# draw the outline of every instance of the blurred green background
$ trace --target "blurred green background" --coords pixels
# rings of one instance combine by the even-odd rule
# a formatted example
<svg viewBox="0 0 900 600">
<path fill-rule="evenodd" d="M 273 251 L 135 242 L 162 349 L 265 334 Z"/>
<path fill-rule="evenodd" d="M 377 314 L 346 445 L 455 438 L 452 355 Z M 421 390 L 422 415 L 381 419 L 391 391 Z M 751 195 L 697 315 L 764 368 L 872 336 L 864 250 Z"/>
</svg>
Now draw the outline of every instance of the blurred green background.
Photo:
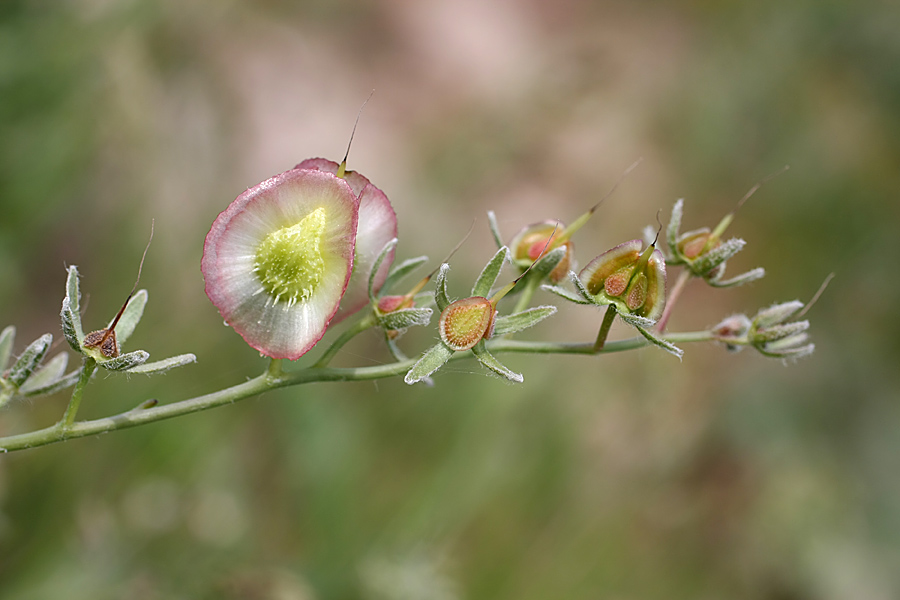
<svg viewBox="0 0 900 600">
<path fill-rule="evenodd" d="M 769 276 L 749 288 L 715 291 L 696 283 L 687 289 L 669 329 L 690 331 L 779 300 L 808 299 L 831 270 L 838 276 L 810 314 L 817 354 L 788 368 L 749 352 L 734 355 L 714 346 L 689 346 L 683 362 L 652 350 L 596 358 L 507 356 L 506 364 L 525 373 L 525 385 L 505 385 L 471 362 L 454 362 L 430 388 L 391 381 L 294 387 L 221 410 L 0 457 L 0 599 L 594 599 L 888 599 L 900 597 L 900 451 L 898 221 L 900 217 L 900 4 L 877 0 L 594 2 L 586 0 L 262 1 L 6 0 L 0 4 L 0 325 L 18 326 L 16 352 L 47 330 L 57 336 L 66 264 L 78 264 L 88 301 L 84 326 L 96 329 L 114 314 L 130 288 L 153 217 L 157 232 L 142 273 L 151 301 L 132 343 L 158 357 L 194 351 L 199 363 L 158 378 L 98 377 L 89 388 L 81 417 L 100 417 L 153 398 L 171 402 L 240 382 L 267 364 L 222 322 L 204 294 L 199 265 L 204 237 L 214 217 L 242 190 L 311 156 L 341 157 L 359 105 L 374 87 L 349 162 L 391 196 L 400 219 L 400 257 L 445 255 L 477 216 L 476 231 L 454 259 L 450 292 L 462 295 L 493 249 L 483 214 L 493 208 L 507 237 L 527 223 L 554 217 L 569 221 L 601 196 L 637 156 L 646 159 L 576 238 L 581 263 L 640 231 L 685 196 L 687 229 L 715 223 L 753 183 L 788 163 L 792 170 L 769 183 L 744 207 L 730 232 L 750 241 L 729 271 L 765 266 Z M 568 306 L 525 338 L 587 341 L 600 321 L 589 309 Z M 16 404 L 0 413 L 3 434 L 49 425 L 62 414 L 65 396 Z M 389 360 L 375 334 L 354 340 L 337 359 L 345 366 Z M 433 342 L 431 330 L 404 339 L 411 355 Z"/>
</svg>

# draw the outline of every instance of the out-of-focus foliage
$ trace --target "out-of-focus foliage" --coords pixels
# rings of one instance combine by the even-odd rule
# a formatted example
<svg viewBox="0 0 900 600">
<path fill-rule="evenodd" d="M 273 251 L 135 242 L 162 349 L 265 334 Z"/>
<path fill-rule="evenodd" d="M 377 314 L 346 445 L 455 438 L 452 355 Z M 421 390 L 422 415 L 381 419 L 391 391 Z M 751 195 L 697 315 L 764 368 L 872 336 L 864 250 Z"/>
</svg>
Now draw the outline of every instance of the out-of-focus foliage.
<svg viewBox="0 0 900 600">
<path fill-rule="evenodd" d="M 638 155 L 646 159 L 575 240 L 580 264 L 638 233 L 679 197 L 687 198 L 685 230 L 716 223 L 754 182 L 788 163 L 792 170 L 769 183 L 741 210 L 729 232 L 749 242 L 730 270 L 766 266 L 766 279 L 735 291 L 689 286 L 669 329 L 706 328 L 734 311 L 750 314 L 776 301 L 808 300 L 828 271 L 838 275 L 810 316 L 818 352 L 788 369 L 745 352 L 689 346 L 682 364 L 653 351 L 604 357 L 505 358 L 527 381 L 516 388 L 486 376 L 477 363 L 453 362 L 428 388 L 395 381 L 295 388 L 204 414 L 0 458 L 0 599 L 55 598 L 436 598 L 892 598 L 900 596 L 900 427 L 898 235 L 900 175 L 900 6 L 878 0 L 813 2 L 645 2 L 450 0 L 415 2 L 5 0 L 0 7 L 0 327 L 15 323 L 23 341 L 57 329 L 67 263 L 81 268 L 87 330 L 108 323 L 130 288 L 152 217 L 157 229 L 141 280 L 153 297 L 134 342 L 154 354 L 196 352 L 199 363 L 156 379 L 95 378 L 81 407 L 85 418 L 124 410 L 152 397 L 167 402 L 230 385 L 262 370 L 264 362 L 222 323 L 203 293 L 199 264 L 203 238 L 216 214 L 244 189 L 310 156 L 340 157 L 359 105 L 373 88 L 349 162 L 389 194 L 400 218 L 399 258 L 428 253 L 436 260 L 489 208 L 507 233 L 542 219 L 570 220 L 591 205 Z M 0 433 L 54 423 L 66 398 L 49 396 L 0 411 Z M 581 307 L 567 307 L 528 334 L 582 341 L 601 319 Z M 454 259 L 454 273 L 476 272 L 494 250 L 482 217 L 475 234 Z M 348 365 L 389 360 L 376 335 L 353 342 L 338 359 Z M 410 355 L 435 343 L 435 332 L 412 332 L 400 341 Z"/>
</svg>

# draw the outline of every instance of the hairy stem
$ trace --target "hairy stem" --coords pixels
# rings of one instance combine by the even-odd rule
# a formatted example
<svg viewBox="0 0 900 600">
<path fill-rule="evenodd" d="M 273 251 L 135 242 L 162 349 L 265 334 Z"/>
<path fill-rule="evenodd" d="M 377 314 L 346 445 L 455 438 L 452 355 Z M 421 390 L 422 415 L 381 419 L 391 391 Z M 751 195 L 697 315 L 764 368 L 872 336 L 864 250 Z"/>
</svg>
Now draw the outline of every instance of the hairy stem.
<svg viewBox="0 0 900 600">
<path fill-rule="evenodd" d="M 614 305 L 610 304 L 607 308 L 599 331 L 593 347 L 595 352 L 599 352 L 603 349 L 614 319 L 617 314 L 617 310 Z"/>
<path fill-rule="evenodd" d="M 89 381 L 96 367 L 96 363 L 95 359 L 89 357 L 85 357 L 79 378 L 73 390 L 72 395 L 62 419 L 55 427 L 64 430 L 68 430 L 74 423 L 82 398 L 84 389 Z"/>
<path fill-rule="evenodd" d="M 0 452 L 5 452 L 37 447 L 76 438 L 96 435 L 146 424 L 230 404 L 278 388 L 317 382 L 340 381 L 360 381 L 386 378 L 405 374 L 415 363 L 417 358 L 384 365 L 352 368 L 313 367 L 289 372 L 277 371 L 270 364 L 265 373 L 253 379 L 216 392 L 168 404 L 152 406 L 145 402 L 132 410 L 109 417 L 72 423 L 65 427 L 60 426 L 63 422 L 41 430 L 0 438 Z M 596 351 L 593 343 L 559 343 L 533 342 L 501 339 L 489 341 L 485 346 L 493 353 L 565 354 L 589 355 L 618 352 L 640 348 L 649 344 L 642 336 L 625 340 L 608 342 L 600 352 Z M 664 338 L 674 343 L 702 342 L 714 339 L 711 333 L 704 331 L 668 335 Z M 86 365 L 72 398 L 81 396 L 80 390 L 89 379 L 91 374 L 83 375 L 89 370 Z M 471 359 L 471 352 L 458 352 L 450 360 Z M 77 405 L 71 403 L 65 414 L 73 419 Z"/>
<path fill-rule="evenodd" d="M 371 312 L 368 315 L 355 323 L 349 328 L 340 334 L 340 335 L 326 350 L 316 363 L 313 366 L 313 368 L 322 368 L 328 365 L 341 348 L 355 336 L 372 327 L 376 324 L 374 316 Z"/>
</svg>

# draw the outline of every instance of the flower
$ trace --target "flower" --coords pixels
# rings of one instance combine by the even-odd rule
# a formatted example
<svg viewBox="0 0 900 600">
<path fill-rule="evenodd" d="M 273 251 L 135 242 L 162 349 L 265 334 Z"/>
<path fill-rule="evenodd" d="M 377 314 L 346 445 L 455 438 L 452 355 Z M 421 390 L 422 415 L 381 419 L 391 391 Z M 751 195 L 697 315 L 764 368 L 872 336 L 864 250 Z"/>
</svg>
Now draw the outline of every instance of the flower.
<svg viewBox="0 0 900 600">
<path fill-rule="evenodd" d="M 206 284 L 206 292 L 226 322 L 238 332 L 249 345 L 272 358 L 298 359 L 317 343 L 334 317 L 350 281 L 357 239 L 360 200 L 350 181 L 338 177 L 332 172 L 310 168 L 294 168 L 264 181 L 241 194 L 215 220 L 206 238 L 201 266 Z"/>
<path fill-rule="evenodd" d="M 373 266 L 381 251 L 389 241 L 397 237 L 397 220 L 396 215 L 386 195 L 366 178 L 355 171 L 344 171 L 341 177 L 348 183 L 359 201 L 359 218 L 351 279 L 332 323 L 337 323 L 360 310 L 369 302 L 368 279 Z M 306 159 L 294 168 L 319 170 L 337 175 L 341 170 L 341 165 L 330 160 L 321 158 Z M 382 260 L 373 280 L 373 292 L 379 291 L 386 279 L 394 258 L 394 251 L 393 247 Z"/>
</svg>

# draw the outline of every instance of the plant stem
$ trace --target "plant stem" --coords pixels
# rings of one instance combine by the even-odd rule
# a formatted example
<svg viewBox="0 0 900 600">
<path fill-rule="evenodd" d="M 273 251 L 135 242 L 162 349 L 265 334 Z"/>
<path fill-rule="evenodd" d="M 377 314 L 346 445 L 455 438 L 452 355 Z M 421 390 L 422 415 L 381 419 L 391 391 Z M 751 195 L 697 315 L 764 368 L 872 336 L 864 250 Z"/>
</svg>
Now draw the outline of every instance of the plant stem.
<svg viewBox="0 0 900 600">
<path fill-rule="evenodd" d="M 349 328 L 340 334 L 338 338 L 329 346 L 317 362 L 312 365 L 312 368 L 325 368 L 343 346 L 355 336 L 372 327 L 376 324 L 374 315 L 370 312 L 368 315 L 355 323 Z"/>
<path fill-rule="evenodd" d="M 603 349 L 614 319 L 617 314 L 617 310 L 614 305 L 610 304 L 607 308 L 599 331 L 595 342 L 593 348 L 595 352 L 599 352 Z"/>
<path fill-rule="evenodd" d="M 291 372 L 281 372 L 273 378 L 271 363 L 263 375 L 228 388 L 193 398 L 172 403 L 143 408 L 143 404 L 132 410 L 112 416 L 89 421 L 73 422 L 63 426 L 68 418 L 74 419 L 83 388 L 96 364 L 87 365 L 87 360 L 63 421 L 58 424 L 36 431 L 0 438 L 0 452 L 5 452 L 37 447 L 76 438 L 96 435 L 137 426 L 230 404 L 274 389 L 316 382 L 373 380 L 402 375 L 416 363 L 417 358 L 384 365 L 350 368 L 313 367 Z M 606 343 L 601 351 L 595 350 L 593 343 L 551 343 L 498 339 L 487 342 L 486 347 L 493 353 L 566 354 L 595 355 L 636 349 L 648 345 L 643 336 Z M 705 331 L 669 335 L 664 338 L 674 343 L 700 342 L 713 340 L 712 334 Z M 471 358 L 472 354 L 468 352 L 454 353 L 451 361 Z"/>
<path fill-rule="evenodd" d="M 691 276 L 690 271 L 686 268 L 682 268 L 677 280 L 669 294 L 664 311 L 656 326 L 656 331 L 661 334 L 664 331 L 675 305 Z"/>
<path fill-rule="evenodd" d="M 89 381 L 96 367 L 96 363 L 95 359 L 85 356 L 79 378 L 73 390 L 72 395 L 62 419 L 55 427 L 65 431 L 71 428 L 75 420 L 82 398 L 84 389 Z"/>
</svg>

